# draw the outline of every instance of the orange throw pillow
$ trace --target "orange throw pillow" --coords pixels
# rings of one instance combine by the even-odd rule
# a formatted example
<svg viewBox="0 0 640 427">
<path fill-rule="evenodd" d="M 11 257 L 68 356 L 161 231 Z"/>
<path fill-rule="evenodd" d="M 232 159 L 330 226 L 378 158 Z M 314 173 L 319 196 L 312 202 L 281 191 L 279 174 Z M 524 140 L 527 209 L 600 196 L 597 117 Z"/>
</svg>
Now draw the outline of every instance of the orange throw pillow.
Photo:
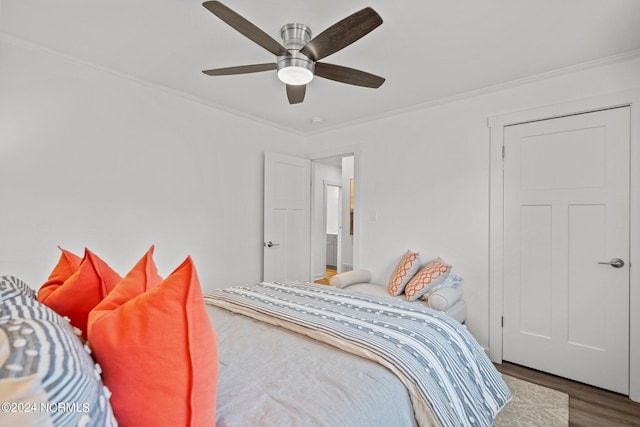
<svg viewBox="0 0 640 427">
<path fill-rule="evenodd" d="M 138 293 L 144 288 L 150 288 L 149 277 L 136 273 L 134 277 L 127 276 L 91 313 L 89 342 L 96 360 L 102 367 L 103 381 L 112 392 L 111 403 L 116 418 L 120 426 L 215 426 L 216 390 L 218 370 L 217 339 L 207 314 L 198 278 L 192 260 L 188 257 L 173 273 L 158 285 L 143 293 Z M 132 298 L 125 301 L 127 295 Z"/>
<path fill-rule="evenodd" d="M 41 286 L 38 292 L 38 299 L 41 301 L 46 298 L 56 289 L 60 286 L 73 274 L 78 270 L 82 260 L 82 258 L 58 246 L 62 253 L 61 254 L 58 262 L 49 276 L 47 281 Z"/>
<path fill-rule="evenodd" d="M 116 285 L 122 278 L 96 255 L 85 248 L 85 255 L 77 271 L 62 283 L 56 282 L 47 285 L 44 292 L 39 292 L 38 300 L 52 309 L 62 316 L 67 316 L 73 326 L 81 330 L 83 338 L 87 339 L 87 322 L 89 313 Z"/>
<path fill-rule="evenodd" d="M 163 279 L 158 275 L 156 266 L 153 259 L 154 246 L 152 246 L 131 270 L 112 290 L 109 294 L 108 298 L 103 299 L 97 306 L 93 308 L 89 314 L 88 330 L 88 335 L 91 336 L 91 328 L 93 321 L 119 307 L 128 301 L 145 292 L 154 288 L 161 283 Z"/>
</svg>

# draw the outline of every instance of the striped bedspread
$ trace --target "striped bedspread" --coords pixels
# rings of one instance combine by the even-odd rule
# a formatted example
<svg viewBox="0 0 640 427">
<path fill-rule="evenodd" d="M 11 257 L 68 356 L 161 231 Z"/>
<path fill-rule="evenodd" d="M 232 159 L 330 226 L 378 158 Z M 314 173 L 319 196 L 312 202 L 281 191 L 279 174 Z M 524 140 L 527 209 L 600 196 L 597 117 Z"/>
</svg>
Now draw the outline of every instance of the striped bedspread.
<svg viewBox="0 0 640 427">
<path fill-rule="evenodd" d="M 476 340 L 462 325 L 436 311 L 420 305 L 379 298 L 329 287 L 295 282 L 281 283 L 264 283 L 220 289 L 205 296 L 205 302 L 301 333 L 356 354 L 374 360 L 390 369 L 400 378 L 409 391 L 418 425 L 463 426 L 490 426 L 495 416 L 512 397 L 509 389 Z"/>
</svg>

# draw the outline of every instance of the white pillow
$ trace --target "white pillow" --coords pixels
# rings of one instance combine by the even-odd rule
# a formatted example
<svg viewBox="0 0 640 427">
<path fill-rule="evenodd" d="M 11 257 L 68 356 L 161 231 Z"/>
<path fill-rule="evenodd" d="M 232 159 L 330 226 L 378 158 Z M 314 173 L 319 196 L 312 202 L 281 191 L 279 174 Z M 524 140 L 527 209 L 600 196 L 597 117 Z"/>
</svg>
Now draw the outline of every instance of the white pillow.
<svg viewBox="0 0 640 427">
<path fill-rule="evenodd" d="M 427 306 L 440 311 L 447 311 L 451 307 L 457 302 L 459 301 L 462 295 L 462 287 L 444 287 L 438 290 L 437 290 L 431 294 L 427 300 Z"/>
<path fill-rule="evenodd" d="M 371 279 L 371 273 L 367 270 L 354 270 L 335 275 L 329 279 L 329 285 L 334 286 L 340 288 L 344 288 L 350 285 L 358 283 L 369 283 Z"/>
<path fill-rule="evenodd" d="M 460 287 L 463 283 L 463 278 L 456 274 L 447 274 L 444 280 L 439 283 L 435 285 L 430 287 L 428 291 L 423 295 L 422 295 L 421 299 L 426 300 L 430 297 L 429 296 L 439 289 L 447 287 Z"/>
</svg>

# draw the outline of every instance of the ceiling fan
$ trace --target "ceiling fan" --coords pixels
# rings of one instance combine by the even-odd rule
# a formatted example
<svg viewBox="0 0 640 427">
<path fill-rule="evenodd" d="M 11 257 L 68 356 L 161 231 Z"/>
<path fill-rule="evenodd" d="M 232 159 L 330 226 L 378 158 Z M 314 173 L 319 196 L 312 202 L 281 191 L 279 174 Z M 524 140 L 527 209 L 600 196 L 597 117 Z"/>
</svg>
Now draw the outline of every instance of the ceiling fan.
<svg viewBox="0 0 640 427">
<path fill-rule="evenodd" d="M 202 5 L 226 23 L 277 57 L 275 63 L 256 64 L 206 70 L 202 73 L 212 76 L 232 75 L 277 70 L 278 77 L 286 86 L 287 96 L 290 104 L 300 103 L 304 100 L 307 84 L 316 76 L 348 84 L 378 89 L 384 82 L 384 78 L 355 69 L 318 61 L 353 43 L 383 23 L 382 19 L 372 8 L 368 7 L 356 12 L 333 25 L 312 39 L 310 28 L 304 24 L 292 23 L 284 25 L 281 29 L 282 45 L 256 26 L 220 2 L 216 1 L 207 1 Z"/>
</svg>

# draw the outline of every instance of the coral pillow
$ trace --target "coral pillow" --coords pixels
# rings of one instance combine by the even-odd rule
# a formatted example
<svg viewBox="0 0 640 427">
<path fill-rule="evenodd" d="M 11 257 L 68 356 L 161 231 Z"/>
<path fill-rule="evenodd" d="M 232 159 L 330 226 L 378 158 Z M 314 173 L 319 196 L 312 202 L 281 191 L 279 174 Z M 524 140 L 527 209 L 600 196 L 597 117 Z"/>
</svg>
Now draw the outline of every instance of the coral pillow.
<svg viewBox="0 0 640 427">
<path fill-rule="evenodd" d="M 90 330 L 89 341 L 95 358 L 102 367 L 104 382 L 112 392 L 111 402 L 114 413 L 120 426 L 215 426 L 216 391 L 218 368 L 216 337 L 207 314 L 198 278 L 191 258 L 187 258 L 169 277 L 149 291 L 133 296 L 146 286 L 144 275 L 136 274 L 137 280 L 127 276 L 90 315 Z M 133 297 L 124 303 L 125 295 Z"/>
<path fill-rule="evenodd" d="M 420 268 L 420 261 L 418 255 L 418 253 L 408 250 L 399 262 L 389 280 L 388 289 L 389 293 L 393 296 L 398 296 L 404 291 L 405 287 L 410 280 Z"/>
<path fill-rule="evenodd" d="M 85 248 L 85 254 L 79 266 L 78 270 L 62 283 L 55 281 L 47 282 L 45 290 L 38 293 L 38 300 L 52 309 L 62 316 L 67 316 L 73 326 L 81 330 L 83 338 L 87 339 L 87 322 L 89 313 L 116 285 L 122 278 L 96 255 Z M 57 265 L 54 271 L 59 270 Z"/>
<path fill-rule="evenodd" d="M 82 258 L 58 246 L 62 253 L 56 265 L 45 283 L 40 288 L 38 292 L 38 296 L 40 300 L 45 299 L 68 279 L 72 275 L 78 270 L 82 261 Z"/>
<path fill-rule="evenodd" d="M 419 298 L 426 293 L 433 287 L 437 285 L 444 280 L 449 273 L 452 267 L 439 258 L 437 258 L 426 265 L 412 278 L 406 286 L 404 291 L 408 301 L 413 301 Z"/>
<path fill-rule="evenodd" d="M 93 308 L 89 314 L 88 331 L 88 335 L 91 336 L 91 326 L 96 319 L 108 313 L 141 294 L 154 288 L 161 283 L 163 279 L 158 275 L 156 266 L 153 259 L 154 246 L 152 246 L 131 270 L 113 289 L 109 294 L 108 298 L 103 299 L 97 306 Z"/>
</svg>

